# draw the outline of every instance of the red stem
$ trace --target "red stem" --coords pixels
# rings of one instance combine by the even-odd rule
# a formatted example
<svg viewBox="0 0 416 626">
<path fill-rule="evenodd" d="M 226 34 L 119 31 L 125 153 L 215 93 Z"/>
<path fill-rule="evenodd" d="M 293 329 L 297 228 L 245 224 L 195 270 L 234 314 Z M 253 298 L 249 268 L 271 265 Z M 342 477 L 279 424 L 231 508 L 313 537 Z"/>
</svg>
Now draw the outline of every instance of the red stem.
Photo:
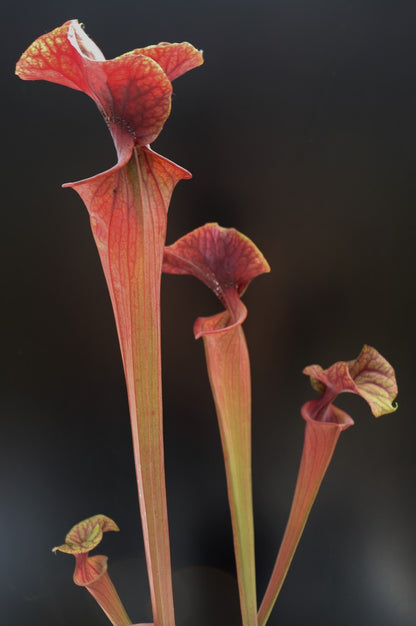
<svg viewBox="0 0 416 626">
<path fill-rule="evenodd" d="M 305 431 L 304 446 L 293 500 L 288 522 L 271 577 L 258 613 L 258 626 L 265 626 L 281 589 L 319 489 L 334 452 L 339 435 L 346 425 L 318 422 L 311 420 L 307 420 Z"/>
</svg>

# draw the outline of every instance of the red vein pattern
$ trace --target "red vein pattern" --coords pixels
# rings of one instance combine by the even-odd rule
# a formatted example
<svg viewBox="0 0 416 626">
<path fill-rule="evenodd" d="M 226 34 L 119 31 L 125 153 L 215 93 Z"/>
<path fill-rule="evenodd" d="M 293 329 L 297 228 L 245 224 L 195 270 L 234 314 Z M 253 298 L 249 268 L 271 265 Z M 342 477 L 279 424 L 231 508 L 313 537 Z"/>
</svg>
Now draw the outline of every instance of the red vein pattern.
<svg viewBox="0 0 416 626">
<path fill-rule="evenodd" d="M 108 61 L 76 20 L 72 20 L 36 40 L 21 57 L 15 71 L 24 80 L 47 80 L 83 91 L 95 101 L 109 128 L 117 151 L 118 161 L 113 168 L 92 178 L 68 184 L 81 196 L 89 211 L 92 229 L 102 263 L 112 302 L 121 349 L 128 392 L 138 489 L 155 626 L 174 626 L 174 619 L 169 542 L 164 472 L 160 350 L 160 283 L 168 207 L 173 190 L 178 181 L 190 177 L 189 172 L 153 152 L 148 145 L 158 136 L 170 112 L 172 91 L 171 80 L 202 63 L 202 54 L 188 43 L 161 44 L 135 50 Z"/>
<path fill-rule="evenodd" d="M 339 361 L 324 371 L 319 365 L 312 365 L 305 368 L 302 373 L 310 376 L 312 387 L 322 394 L 319 398 L 306 402 L 301 409 L 302 417 L 306 420 L 303 451 L 294 495 L 288 521 L 270 580 L 259 610 L 258 619 L 258 626 L 265 626 L 274 605 L 282 587 L 321 484 L 331 460 L 340 434 L 355 423 L 351 417 L 332 403 L 339 393 L 348 392 L 359 395 L 367 401 L 375 417 L 395 411 L 397 407 L 394 403 L 397 392 L 397 385 L 393 368 L 374 348 L 365 345 L 357 359 L 350 361 Z"/>
<path fill-rule="evenodd" d="M 168 273 L 193 275 L 214 291 L 226 310 L 216 315 L 197 319 L 194 326 L 195 337 L 203 337 L 209 378 L 217 414 L 225 464 L 228 494 L 231 514 L 243 626 L 257 626 L 257 612 L 251 466 L 251 381 L 249 355 L 242 324 L 248 312 L 239 298 L 253 278 L 270 270 L 268 263 L 255 245 L 246 237 L 234 229 L 226 229 L 213 222 L 193 231 L 165 249 L 163 270 Z"/>
<path fill-rule="evenodd" d="M 53 550 L 71 554 L 75 556 L 75 569 L 73 577 L 74 583 L 78 586 L 85 587 L 102 609 L 114 626 L 126 626 L 132 623 L 127 614 L 108 573 L 108 558 L 103 555 L 94 555 L 90 557 L 88 553 L 101 542 L 104 532 L 111 531 L 119 531 L 118 527 L 113 520 L 103 515 L 95 515 L 76 524 L 67 534 L 63 545 L 53 548 Z"/>
</svg>

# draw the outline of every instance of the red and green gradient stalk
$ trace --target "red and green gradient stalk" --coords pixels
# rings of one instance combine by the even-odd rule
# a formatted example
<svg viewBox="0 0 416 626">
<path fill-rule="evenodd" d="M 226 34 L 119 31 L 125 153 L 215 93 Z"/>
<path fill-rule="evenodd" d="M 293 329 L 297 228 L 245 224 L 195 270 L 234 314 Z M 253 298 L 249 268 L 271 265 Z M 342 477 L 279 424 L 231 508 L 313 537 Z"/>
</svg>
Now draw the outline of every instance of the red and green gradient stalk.
<svg viewBox="0 0 416 626">
<path fill-rule="evenodd" d="M 149 146 L 159 134 L 170 112 L 173 79 L 202 63 L 202 54 L 188 43 L 156 45 L 138 49 L 108 61 L 75 19 L 36 40 L 21 57 L 15 71 L 24 80 L 47 80 L 84 92 L 93 99 L 108 125 L 118 156 L 118 162 L 112 169 L 85 180 L 67 185 L 76 190 L 86 205 L 90 215 L 92 229 L 103 267 L 113 307 L 121 349 L 128 393 L 137 481 L 153 612 L 155 626 L 174 626 L 174 615 L 164 467 L 160 340 L 160 282 L 168 208 L 172 192 L 179 180 L 191 177 L 187 171 L 152 151 Z"/>
<path fill-rule="evenodd" d="M 311 510 L 332 457 L 340 434 L 355 423 L 351 417 L 332 403 L 340 393 L 347 392 L 356 394 L 366 400 L 375 417 L 394 412 L 398 406 L 393 403 L 397 393 L 397 385 L 393 368 L 374 348 L 365 345 L 357 359 L 347 362 L 341 361 L 324 370 L 316 364 L 305 368 L 304 373 L 310 376 L 313 388 L 322 394 L 321 396 L 304 404 L 301 413 L 306 422 L 303 451 L 293 500 L 286 528 L 271 577 L 259 610 L 258 619 L 258 626 L 265 626 L 282 587 Z"/>
<path fill-rule="evenodd" d="M 108 572 L 107 557 L 102 555 L 89 556 L 89 552 L 100 544 L 104 532 L 120 530 L 114 521 L 103 515 L 96 515 L 75 525 L 66 536 L 64 544 L 53 548 L 53 552 L 60 551 L 74 556 L 76 563 L 73 579 L 76 585 L 86 588 L 102 609 L 114 626 L 127 626 L 132 624 L 111 580 Z"/>
<path fill-rule="evenodd" d="M 199 279 L 215 292 L 226 311 L 207 318 L 197 318 L 194 327 L 195 338 L 203 337 L 209 378 L 217 414 L 225 464 L 229 503 L 230 507 L 243 626 L 257 626 L 257 611 L 251 461 L 251 380 L 249 355 L 242 325 L 248 312 L 240 299 L 252 278 L 271 270 L 268 263 L 255 245 L 246 237 L 234 229 L 221 227 L 214 223 L 194 230 L 166 248 L 163 269 L 166 273 L 189 274 Z"/>
</svg>

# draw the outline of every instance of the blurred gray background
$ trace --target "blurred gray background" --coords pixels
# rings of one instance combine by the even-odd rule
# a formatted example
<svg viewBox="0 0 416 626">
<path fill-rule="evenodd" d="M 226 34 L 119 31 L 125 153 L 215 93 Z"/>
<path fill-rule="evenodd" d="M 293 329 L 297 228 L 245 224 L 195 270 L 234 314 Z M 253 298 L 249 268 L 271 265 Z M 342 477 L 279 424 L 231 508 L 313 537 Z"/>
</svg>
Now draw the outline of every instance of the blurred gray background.
<svg viewBox="0 0 416 626">
<path fill-rule="evenodd" d="M 100 551 L 110 557 L 110 571 L 131 616 L 138 622 L 151 619 L 134 475 L 125 387 L 109 298 L 84 207 L 76 192 L 61 189 L 61 184 L 96 174 L 116 162 L 112 141 L 92 101 L 82 94 L 53 84 L 23 82 L 13 76 L 15 61 L 34 39 L 71 18 L 78 18 L 108 58 L 151 43 L 188 40 L 205 52 L 206 64 L 175 81 L 172 114 L 153 149 L 192 171 L 195 178 L 178 185 L 171 203 L 168 242 L 209 221 L 236 227 L 261 247 L 273 272 L 254 281 L 244 298 L 249 311 L 245 327 L 253 365 L 253 464 L 259 600 L 264 592 L 288 515 L 303 439 L 300 405 L 314 395 L 301 371 L 305 365 L 355 358 L 365 342 L 374 346 L 396 367 L 400 390 L 398 413 L 375 420 L 361 399 L 348 395 L 337 402 L 355 418 L 356 426 L 343 434 L 269 625 L 279 626 L 414 626 L 416 619 L 414 354 L 415 280 L 416 7 L 414 2 L 272 0 L 175 0 L 36 2 L 3 0 L 1 48 L 2 164 L 2 348 L 0 456 L 0 623 L 5 626 L 99 626 L 108 622 L 88 594 L 72 584 L 73 559 L 50 553 L 74 523 L 98 512 L 106 513 L 120 525 L 121 533 L 106 537 Z M 193 319 L 220 310 L 213 294 L 192 278 L 166 276 L 163 280 L 163 363 L 167 483 L 178 626 L 237 626 L 239 622 L 230 524 L 219 435 L 205 368 L 202 342 L 192 339 Z"/>
</svg>

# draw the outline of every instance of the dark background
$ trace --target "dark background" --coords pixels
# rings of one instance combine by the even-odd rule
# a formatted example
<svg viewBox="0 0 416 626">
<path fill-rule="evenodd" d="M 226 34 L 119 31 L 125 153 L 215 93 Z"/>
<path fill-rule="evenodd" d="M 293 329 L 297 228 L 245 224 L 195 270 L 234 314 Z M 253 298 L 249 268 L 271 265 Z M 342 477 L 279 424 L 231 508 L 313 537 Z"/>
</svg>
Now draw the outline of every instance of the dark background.
<svg viewBox="0 0 416 626">
<path fill-rule="evenodd" d="M 0 624 L 7 626 L 97 626 L 107 621 L 90 597 L 72 584 L 73 558 L 50 553 L 74 523 L 100 511 L 115 519 L 122 532 L 105 538 L 101 552 L 110 556 L 110 571 L 131 616 L 137 621 L 151 620 L 132 458 L 126 392 L 110 303 L 84 206 L 75 192 L 61 189 L 62 183 L 93 175 L 116 162 L 111 139 L 92 101 L 80 93 L 48 83 L 24 83 L 13 76 L 15 61 L 35 38 L 71 18 L 79 18 L 108 58 L 151 43 L 188 40 L 205 52 L 206 64 L 174 82 L 173 112 L 154 148 L 194 173 L 193 181 L 179 183 L 171 203 L 168 242 L 208 221 L 236 227 L 255 241 L 271 264 L 272 273 L 253 282 L 244 298 L 250 313 L 245 325 L 253 369 L 253 460 L 259 599 L 265 589 L 287 518 L 304 435 L 299 406 L 314 395 L 301 369 L 306 365 L 355 358 L 364 342 L 374 346 L 396 367 L 400 390 L 398 413 L 375 420 L 361 399 L 346 395 L 337 403 L 352 413 L 357 425 L 343 434 L 270 623 L 281 626 L 412 626 L 416 623 L 414 322 L 415 318 L 415 278 L 416 8 L 414 2 L 273 0 L 148 0 L 3 2 L 1 98 L 2 116 L 2 345 L 0 459 Z M 193 319 L 220 310 L 214 296 L 194 279 L 169 276 L 163 278 L 163 360 L 167 481 L 178 626 L 238 625 L 231 533 L 219 436 L 205 369 L 202 343 L 192 339 Z"/>
</svg>

